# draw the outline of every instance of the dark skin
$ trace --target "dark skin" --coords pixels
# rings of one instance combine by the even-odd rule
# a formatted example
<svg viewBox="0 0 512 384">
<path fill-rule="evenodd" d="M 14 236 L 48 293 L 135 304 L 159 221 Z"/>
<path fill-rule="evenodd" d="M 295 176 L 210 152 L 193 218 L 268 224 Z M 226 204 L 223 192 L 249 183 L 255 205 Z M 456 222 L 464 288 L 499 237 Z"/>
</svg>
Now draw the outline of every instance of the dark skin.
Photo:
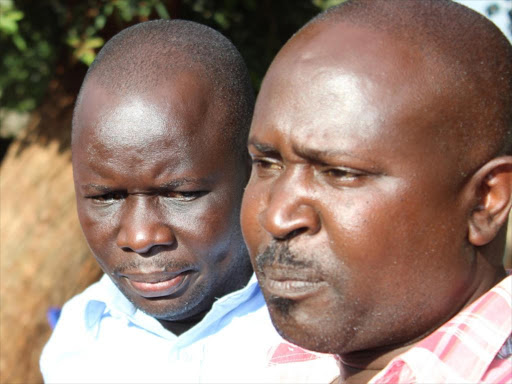
<svg viewBox="0 0 512 384">
<path fill-rule="evenodd" d="M 239 223 L 239 209 L 248 171 L 240 155 L 230 150 L 220 131 L 228 128 L 228 109 L 220 102 L 212 85 L 196 72 L 189 71 L 167 79 L 156 89 L 142 89 L 138 92 L 118 94 L 104 88 L 92 77 L 85 86 L 82 101 L 76 112 L 73 146 L 73 168 L 79 219 L 89 246 L 104 271 L 135 306 L 159 320 L 163 326 L 176 334 L 184 332 L 201 320 L 211 307 L 215 299 L 244 286 L 250 277 L 252 270 L 244 246 Z"/>
<path fill-rule="evenodd" d="M 512 182 L 512 157 L 504 156 L 460 160 L 461 149 L 451 135 L 439 136 L 458 119 L 459 100 L 447 91 L 440 95 L 421 80 L 434 73 L 418 52 L 385 35 L 357 26 L 340 23 L 335 25 L 316 25 L 303 31 L 284 47 L 269 69 L 259 94 L 249 137 L 249 151 L 253 161 L 252 175 L 245 192 L 242 208 L 242 227 L 251 258 L 275 326 L 284 337 L 297 344 L 316 351 L 338 354 L 341 358 L 340 382 L 367 382 L 392 359 L 432 332 L 502 279 L 506 275 L 500 261 L 503 249 L 504 227 L 511 204 Z M 404 81 L 404 77 L 419 80 L 412 83 Z"/>
</svg>

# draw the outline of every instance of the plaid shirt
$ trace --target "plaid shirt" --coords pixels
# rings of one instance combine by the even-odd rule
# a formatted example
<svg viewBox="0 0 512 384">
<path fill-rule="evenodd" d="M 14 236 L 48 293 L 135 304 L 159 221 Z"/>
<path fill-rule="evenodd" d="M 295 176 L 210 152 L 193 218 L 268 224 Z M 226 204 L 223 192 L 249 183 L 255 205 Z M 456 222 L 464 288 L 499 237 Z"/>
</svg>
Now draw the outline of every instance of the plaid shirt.
<svg viewBox="0 0 512 384">
<path fill-rule="evenodd" d="M 372 384 L 403 383 L 512 383 L 512 276 L 509 276 L 433 333 L 408 351 L 394 359 L 368 383 Z"/>
</svg>

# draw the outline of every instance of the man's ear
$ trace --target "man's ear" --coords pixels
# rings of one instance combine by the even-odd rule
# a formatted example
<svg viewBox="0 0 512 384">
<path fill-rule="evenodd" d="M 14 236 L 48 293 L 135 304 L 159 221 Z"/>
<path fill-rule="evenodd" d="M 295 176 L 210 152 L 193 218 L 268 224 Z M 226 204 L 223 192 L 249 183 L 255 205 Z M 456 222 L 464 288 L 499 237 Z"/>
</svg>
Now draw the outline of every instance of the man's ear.
<svg viewBox="0 0 512 384">
<path fill-rule="evenodd" d="M 482 246 L 492 241 L 506 221 L 512 204 L 512 156 L 505 156 L 493 159 L 480 168 L 473 176 L 471 182 L 474 186 L 473 191 L 475 190 L 476 204 L 469 218 L 469 233 L 468 235 L 470 243 L 476 246 Z"/>
</svg>

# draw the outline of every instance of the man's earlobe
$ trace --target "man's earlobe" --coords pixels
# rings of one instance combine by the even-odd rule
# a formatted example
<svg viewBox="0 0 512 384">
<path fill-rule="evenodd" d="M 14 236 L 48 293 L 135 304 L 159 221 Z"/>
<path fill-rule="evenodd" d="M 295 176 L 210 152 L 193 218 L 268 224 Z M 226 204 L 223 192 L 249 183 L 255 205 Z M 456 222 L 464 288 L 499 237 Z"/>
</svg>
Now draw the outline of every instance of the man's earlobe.
<svg viewBox="0 0 512 384">
<path fill-rule="evenodd" d="M 469 233 L 468 235 L 470 243 L 476 246 L 482 246 L 492 241 L 506 221 L 512 204 L 512 156 L 503 156 L 492 160 L 487 163 L 476 172 L 472 179 L 475 187 L 476 199 L 477 203 L 472 212 L 469 218 Z"/>
</svg>

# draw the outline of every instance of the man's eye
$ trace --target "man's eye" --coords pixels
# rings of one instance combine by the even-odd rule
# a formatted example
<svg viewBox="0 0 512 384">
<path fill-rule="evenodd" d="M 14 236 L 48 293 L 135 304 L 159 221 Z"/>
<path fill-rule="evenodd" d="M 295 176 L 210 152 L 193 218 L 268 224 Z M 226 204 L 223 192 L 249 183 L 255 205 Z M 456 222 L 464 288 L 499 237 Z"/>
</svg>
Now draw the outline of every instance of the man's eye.
<svg viewBox="0 0 512 384">
<path fill-rule="evenodd" d="M 362 176 L 364 175 L 362 173 L 347 169 L 339 168 L 332 168 L 324 171 L 324 174 L 329 177 L 339 179 L 345 179 L 352 180 Z"/>
<path fill-rule="evenodd" d="M 191 201 L 196 199 L 202 196 L 207 193 L 204 191 L 166 191 L 159 194 L 162 196 L 168 198 L 174 199 L 180 201 Z"/>
<path fill-rule="evenodd" d="M 126 198 L 126 193 L 118 191 L 114 191 L 116 192 L 111 192 L 100 195 L 92 196 L 90 198 L 96 201 L 102 202 L 106 202 L 120 200 Z"/>
<path fill-rule="evenodd" d="M 341 169 L 330 169 L 326 171 L 325 170 L 325 174 L 331 177 L 341 178 L 342 177 L 347 178 L 351 178 L 356 177 L 356 174 L 351 172 L 347 170 Z"/>
<path fill-rule="evenodd" d="M 257 158 L 253 158 L 252 161 L 253 167 L 255 167 L 264 170 L 279 170 L 282 168 L 281 164 L 277 163 L 277 162 L 266 159 Z"/>
</svg>

